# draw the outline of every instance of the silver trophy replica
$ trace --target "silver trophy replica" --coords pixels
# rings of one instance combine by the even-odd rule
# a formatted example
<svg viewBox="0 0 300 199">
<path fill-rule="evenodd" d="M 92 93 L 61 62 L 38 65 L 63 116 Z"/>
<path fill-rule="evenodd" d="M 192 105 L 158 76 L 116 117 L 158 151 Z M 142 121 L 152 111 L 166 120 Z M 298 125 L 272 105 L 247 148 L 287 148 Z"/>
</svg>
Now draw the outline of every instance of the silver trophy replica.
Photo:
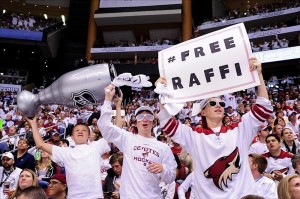
<svg viewBox="0 0 300 199">
<path fill-rule="evenodd" d="M 80 107 L 89 104 L 96 104 L 103 101 L 105 97 L 104 88 L 113 81 L 113 80 L 117 75 L 114 66 L 109 64 L 98 64 L 82 68 L 69 72 L 63 75 L 54 82 L 48 87 L 41 91 L 37 94 L 34 94 L 28 91 L 22 91 L 18 94 L 17 99 L 17 105 L 19 109 L 25 116 L 30 117 L 34 117 L 40 105 L 45 104 L 56 104 L 63 105 L 69 107 Z"/>
</svg>

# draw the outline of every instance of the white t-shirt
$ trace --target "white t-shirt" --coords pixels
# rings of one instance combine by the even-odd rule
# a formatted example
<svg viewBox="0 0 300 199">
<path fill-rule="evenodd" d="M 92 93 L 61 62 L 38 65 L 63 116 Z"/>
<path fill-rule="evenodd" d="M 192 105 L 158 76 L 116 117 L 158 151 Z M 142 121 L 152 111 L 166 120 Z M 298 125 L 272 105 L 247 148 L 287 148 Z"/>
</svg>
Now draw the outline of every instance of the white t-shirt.
<svg viewBox="0 0 300 199">
<path fill-rule="evenodd" d="M 106 177 L 108 174 L 107 175 L 107 170 L 111 168 L 111 164 L 110 166 L 109 161 L 110 159 L 109 158 L 105 159 L 104 159 L 101 157 L 100 156 L 101 160 L 100 170 L 101 172 L 101 180 L 104 181 Z"/>
<path fill-rule="evenodd" d="M 17 167 L 16 166 L 15 170 L 7 177 L 4 172 L 4 175 L 3 172 L 4 168 L 2 167 L 0 167 L 0 178 L 3 177 L 2 181 L 8 181 L 12 184 L 10 186 L 10 190 L 15 190 L 17 186 L 19 178 L 20 172 L 21 174 L 22 169 L 21 169 Z M 4 186 L 0 187 L 0 198 L 5 198 L 5 196 L 3 194 L 3 187 Z"/>
<path fill-rule="evenodd" d="M 104 138 L 108 141 L 114 143 L 123 154 L 123 161 L 120 194 L 121 198 L 140 199 L 158 199 L 162 198 L 161 193 L 161 189 L 159 185 L 160 179 L 168 184 L 173 182 L 175 179 L 177 165 L 173 154 L 168 145 L 158 141 L 153 137 L 151 138 L 147 138 L 137 134 L 133 134 L 112 124 L 111 121 L 111 106 L 110 102 L 105 101 L 103 106 L 101 108 L 101 116 L 97 124 Z M 153 174 L 149 172 L 147 168 L 150 164 L 155 162 L 163 164 L 163 171 L 159 174 Z"/>
<path fill-rule="evenodd" d="M 66 177 L 68 188 L 68 199 L 80 199 L 84 198 L 93 199 L 103 198 L 103 193 L 102 189 L 101 182 L 100 170 L 101 160 L 100 156 L 107 152 L 111 150 L 108 144 L 104 139 L 100 139 L 89 144 L 76 145 L 74 148 L 53 146 L 52 153 L 52 158 L 54 162 L 63 163 L 65 167 L 66 173 Z"/>
</svg>

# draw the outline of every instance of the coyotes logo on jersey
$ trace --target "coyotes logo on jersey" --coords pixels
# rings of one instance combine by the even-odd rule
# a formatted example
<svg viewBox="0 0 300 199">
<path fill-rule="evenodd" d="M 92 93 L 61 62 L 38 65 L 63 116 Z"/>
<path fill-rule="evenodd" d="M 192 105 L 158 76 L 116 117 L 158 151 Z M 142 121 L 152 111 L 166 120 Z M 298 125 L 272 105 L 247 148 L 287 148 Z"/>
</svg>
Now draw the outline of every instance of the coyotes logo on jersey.
<svg viewBox="0 0 300 199">
<path fill-rule="evenodd" d="M 240 170 L 240 157 L 238 147 L 236 147 L 234 151 L 230 154 L 228 156 L 224 156 L 215 161 L 213 165 L 208 168 L 204 173 L 205 177 L 208 178 L 212 178 L 215 185 L 215 186 L 221 190 L 223 190 L 223 189 L 222 183 L 227 188 L 228 180 L 232 180 L 232 174 L 237 174 Z"/>
</svg>

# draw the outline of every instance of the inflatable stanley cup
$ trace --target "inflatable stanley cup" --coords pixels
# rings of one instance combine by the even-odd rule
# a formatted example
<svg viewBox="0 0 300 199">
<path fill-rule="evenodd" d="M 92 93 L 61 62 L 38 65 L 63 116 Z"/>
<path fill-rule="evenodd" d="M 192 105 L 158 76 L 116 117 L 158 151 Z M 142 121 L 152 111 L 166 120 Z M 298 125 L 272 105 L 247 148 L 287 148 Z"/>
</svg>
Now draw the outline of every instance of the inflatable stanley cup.
<svg viewBox="0 0 300 199">
<path fill-rule="evenodd" d="M 80 107 L 89 104 L 96 104 L 103 101 L 105 97 L 104 88 L 113 81 L 113 79 L 117 76 L 113 65 L 107 64 L 98 64 L 75 70 L 67 73 L 63 75 L 49 86 L 35 95 L 28 91 L 22 91 L 18 94 L 17 99 L 17 104 L 19 109 L 25 116 L 29 117 L 33 117 L 37 111 L 40 105 L 45 104 L 55 104 L 64 105 L 68 107 Z"/>
</svg>

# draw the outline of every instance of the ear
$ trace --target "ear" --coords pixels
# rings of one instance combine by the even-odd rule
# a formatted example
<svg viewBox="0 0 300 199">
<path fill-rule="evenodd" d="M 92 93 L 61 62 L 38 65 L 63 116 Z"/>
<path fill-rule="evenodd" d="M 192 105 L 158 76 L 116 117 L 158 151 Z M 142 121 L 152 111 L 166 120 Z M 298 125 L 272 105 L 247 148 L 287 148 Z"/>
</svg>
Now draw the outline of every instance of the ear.
<svg viewBox="0 0 300 199">
<path fill-rule="evenodd" d="M 201 111 L 200 115 L 201 113 L 201 116 L 206 116 L 206 113 L 203 111 Z"/>
</svg>

